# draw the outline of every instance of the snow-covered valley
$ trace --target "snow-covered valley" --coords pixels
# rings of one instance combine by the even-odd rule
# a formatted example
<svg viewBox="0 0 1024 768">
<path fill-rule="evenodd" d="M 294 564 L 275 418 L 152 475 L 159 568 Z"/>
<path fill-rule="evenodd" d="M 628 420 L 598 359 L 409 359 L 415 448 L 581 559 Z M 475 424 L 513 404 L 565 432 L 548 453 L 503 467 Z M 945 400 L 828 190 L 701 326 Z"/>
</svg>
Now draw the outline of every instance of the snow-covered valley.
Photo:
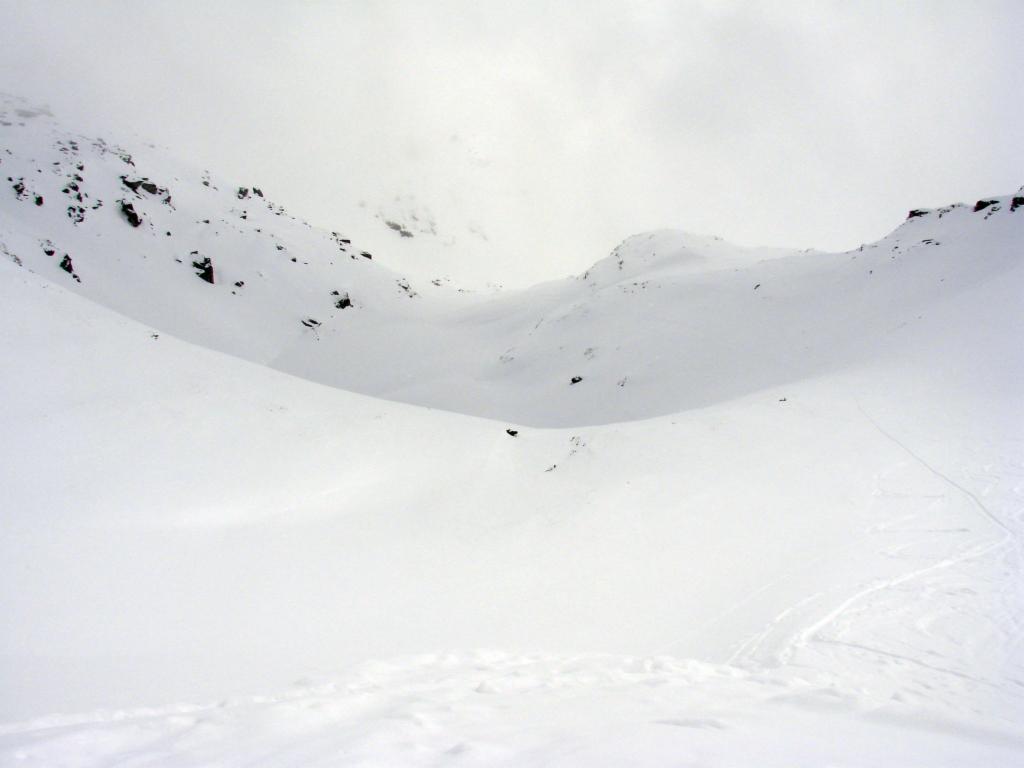
<svg viewBox="0 0 1024 768">
<path fill-rule="evenodd" d="M 250 181 L 226 182 L 156 151 L 74 134 L 47 114 L 7 99 L 0 120 L 0 310 L 3 314 L 0 582 L 0 765 L 1012 765 L 1024 759 L 1024 353 L 1024 192 L 913 214 L 887 237 L 847 253 L 750 249 L 674 230 L 634 235 L 584 274 L 518 291 L 473 291 L 406 278 L 344 230 L 321 232 L 288 213 Z"/>
</svg>

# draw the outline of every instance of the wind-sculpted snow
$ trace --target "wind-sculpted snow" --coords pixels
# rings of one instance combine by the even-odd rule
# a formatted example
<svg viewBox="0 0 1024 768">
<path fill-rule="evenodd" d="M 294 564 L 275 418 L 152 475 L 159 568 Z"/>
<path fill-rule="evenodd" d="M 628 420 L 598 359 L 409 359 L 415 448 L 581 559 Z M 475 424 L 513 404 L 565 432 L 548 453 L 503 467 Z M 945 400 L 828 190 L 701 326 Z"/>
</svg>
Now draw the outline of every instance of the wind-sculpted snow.
<svg viewBox="0 0 1024 768">
<path fill-rule="evenodd" d="M 320 680 L 299 680 L 283 693 L 227 699 L 209 704 L 99 712 L 84 717 L 55 717 L 0 728 L 0 756 L 12 764 L 113 766 L 130 756 L 140 756 L 151 766 L 211 765 L 478 766 L 661 766 L 674 764 L 775 767 L 830 765 L 840 753 L 846 766 L 923 765 L 931 766 L 1013 765 L 1020 756 L 1022 738 L 923 717 L 904 719 L 895 711 L 867 710 L 854 696 L 820 680 L 795 678 L 777 671 L 753 672 L 663 657 L 512 655 L 495 652 L 428 655 L 375 662 Z"/>
<path fill-rule="evenodd" d="M 1024 355 L 1024 271 L 1019 194 L 913 214 L 886 239 L 843 255 L 744 248 L 671 230 L 632 237 L 583 275 L 518 292 L 477 294 L 406 280 L 344 231 L 319 232 L 284 214 L 264 188 L 187 170 L 154 153 L 70 135 L 45 114 L 8 109 L 0 123 L 0 169 L 14 180 L 0 194 L 0 353 L 7 364 L 0 380 L 0 605 L 0 765 L 667 765 L 1013 765 L 1024 755 L 1024 572 Z"/>
</svg>

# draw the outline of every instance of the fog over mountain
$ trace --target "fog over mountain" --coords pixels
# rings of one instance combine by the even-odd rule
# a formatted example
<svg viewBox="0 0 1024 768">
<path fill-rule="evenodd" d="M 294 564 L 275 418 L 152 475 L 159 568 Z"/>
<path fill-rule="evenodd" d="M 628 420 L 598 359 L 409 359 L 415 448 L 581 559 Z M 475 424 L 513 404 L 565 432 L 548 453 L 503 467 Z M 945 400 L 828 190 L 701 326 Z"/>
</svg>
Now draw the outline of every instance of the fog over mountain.
<svg viewBox="0 0 1024 768">
<path fill-rule="evenodd" d="M 693 4 L 111 3 L 5 3 L 0 33 L 0 768 L 414 766 L 824 768 L 1011 766 L 1024 764 L 1024 193 L 1018 141 L 1020 9 L 1014 4 Z"/>
<path fill-rule="evenodd" d="M 431 259 L 418 253 L 410 268 L 425 276 L 447 275 L 469 285 L 523 285 L 578 272 L 633 232 L 666 227 L 717 235 L 741 244 L 846 249 L 885 235 L 905 208 L 977 197 L 1019 186 L 1023 8 L 1011 2 L 836 3 L 642 2 L 277 2 L 3 2 L 0 32 L 0 90 L 31 94 L 83 128 L 130 133 L 232 176 L 255 179 L 325 229 L 334 229 L 360 201 L 374 209 L 406 195 L 435 219 L 446 248 Z"/>
</svg>

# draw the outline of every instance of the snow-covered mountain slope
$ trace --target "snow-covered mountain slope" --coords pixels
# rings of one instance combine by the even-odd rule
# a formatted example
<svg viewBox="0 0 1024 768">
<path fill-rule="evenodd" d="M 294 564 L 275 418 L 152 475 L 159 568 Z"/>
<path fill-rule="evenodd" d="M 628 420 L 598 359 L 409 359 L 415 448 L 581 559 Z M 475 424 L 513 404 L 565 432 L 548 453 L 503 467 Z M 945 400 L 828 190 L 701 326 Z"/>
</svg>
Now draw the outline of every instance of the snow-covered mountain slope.
<svg viewBox="0 0 1024 768">
<path fill-rule="evenodd" d="M 353 243 L 346 233 L 317 231 L 270 200 L 258 186 L 229 184 L 176 162 L 151 147 L 134 148 L 131 153 L 100 138 L 81 137 L 64 129 L 51 117 L 24 109 L 20 122 L 9 104 L 0 116 L 0 168 L 6 181 L 0 237 L 9 258 L 121 313 L 202 344 L 261 363 L 270 362 L 321 326 L 341 322 L 343 311 L 369 304 L 384 314 L 414 293 L 405 280 L 372 263 L 372 254 Z M 339 308 L 347 297 L 352 307 Z"/>
<path fill-rule="evenodd" d="M 2 729 L 0 760 L 20 763 L 106 765 L 132 752 L 171 765 L 249 759 L 268 764 L 340 763 L 429 763 L 453 748 L 477 764 L 546 762 L 566 749 L 565 764 L 593 764 L 607 749 L 656 766 L 679 754 L 703 755 L 710 764 L 788 765 L 800 753 L 813 765 L 841 754 L 871 765 L 893 745 L 913 764 L 960 764 L 1019 756 L 1024 666 L 1016 628 L 1024 618 L 1021 582 L 1022 415 L 1018 391 L 987 367 L 988 348 L 971 342 L 943 380 L 918 374 L 916 359 L 836 373 L 726 403 L 645 422 L 508 435 L 503 424 L 406 406 L 332 390 L 190 345 L 109 312 L 12 265 L 2 264 L 3 359 L 13 360 L 0 391 L 6 435 L 2 458 L 3 710 L 7 719 L 70 711 L 235 696 L 225 704 L 29 720 Z M 1019 335 L 1022 322 L 1001 312 L 1017 288 L 1007 281 L 971 292 L 950 310 L 972 337 L 942 342 L 948 350 L 1000 327 Z M 481 647 L 507 649 L 504 653 L 409 658 L 413 654 Z M 276 688 L 300 676 L 310 681 L 280 698 L 237 696 Z M 806 731 L 849 733 L 849 751 Z M 362 659 L 404 657 L 357 672 L 343 672 Z"/>
<path fill-rule="evenodd" d="M 493 295 L 408 283 L 350 245 L 289 218 L 259 196 L 153 156 L 73 138 L 41 114 L 8 110 L 0 126 L 0 169 L 12 188 L 0 196 L 0 353 L 7 364 L 0 380 L 0 605 L 0 765 L 436 765 L 457 760 L 470 765 L 1012 765 L 1024 755 L 1024 573 L 1024 377 L 1020 195 L 913 215 L 887 239 L 847 254 L 750 250 L 675 231 L 636 235 L 579 278 Z M 123 198 L 143 220 L 134 228 L 118 208 Z M 210 256 L 214 283 L 201 277 Z"/>
<path fill-rule="evenodd" d="M 837 254 L 741 248 L 711 238 L 666 231 L 631 237 L 584 275 L 516 292 L 469 294 L 442 283 L 414 283 L 377 265 L 343 230 L 322 233 L 287 215 L 257 188 L 224 182 L 173 163 L 155 151 L 128 151 L 68 133 L 44 114 L 15 120 L 9 105 L 0 128 L 2 169 L 9 188 L 0 198 L 0 241 L 11 260 L 117 311 L 184 339 L 318 382 L 364 394 L 536 426 L 571 426 L 644 418 L 702 406 L 906 351 L 914 323 L 948 324 L 945 307 L 965 291 L 985 282 L 1002 280 L 1017 268 L 1024 229 L 1023 193 L 913 215 L 888 237 L 853 252 Z M 123 203 L 142 221 L 133 227 Z"/>
</svg>

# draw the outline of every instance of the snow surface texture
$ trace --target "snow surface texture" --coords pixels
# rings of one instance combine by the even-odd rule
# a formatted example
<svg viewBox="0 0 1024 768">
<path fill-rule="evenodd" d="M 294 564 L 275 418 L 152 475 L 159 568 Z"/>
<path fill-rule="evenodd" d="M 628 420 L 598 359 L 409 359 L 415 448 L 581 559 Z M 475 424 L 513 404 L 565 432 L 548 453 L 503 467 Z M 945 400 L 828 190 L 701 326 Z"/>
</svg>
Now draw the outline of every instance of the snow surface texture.
<svg viewBox="0 0 1024 768">
<path fill-rule="evenodd" d="M 1024 193 L 914 215 L 885 240 L 842 254 L 740 249 L 713 238 L 668 231 L 633 236 L 581 277 L 497 295 L 410 281 L 386 268 L 387 256 L 295 220 L 250 184 L 231 184 L 160 156 L 69 133 L 45 114 L 8 99 L 0 124 L 0 309 L 3 313 L 0 588 L 0 765 L 1010 765 L 1024 762 L 1024 587 L 1021 540 L 1024 487 L 1024 259 Z"/>
</svg>

